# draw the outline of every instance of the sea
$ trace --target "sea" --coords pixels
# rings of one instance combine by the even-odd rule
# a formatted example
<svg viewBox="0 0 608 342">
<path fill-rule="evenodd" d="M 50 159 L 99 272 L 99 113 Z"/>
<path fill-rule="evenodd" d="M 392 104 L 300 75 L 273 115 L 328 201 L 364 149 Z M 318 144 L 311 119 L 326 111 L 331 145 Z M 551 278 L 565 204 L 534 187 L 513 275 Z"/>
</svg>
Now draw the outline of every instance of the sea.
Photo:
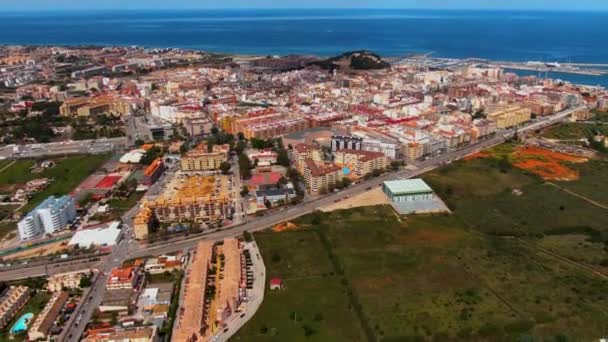
<svg viewBox="0 0 608 342">
<path fill-rule="evenodd" d="M 432 57 L 465 58 L 478 58 L 506 61 L 574 62 L 583 63 L 608 63 L 608 45 L 604 42 L 608 34 L 608 12 L 481 11 L 421 10 L 322 9 L 253 10 L 162 10 L 22 12 L 0 12 L 0 44 L 15 45 L 70 45 L 173 47 L 227 53 L 269 55 L 306 54 L 329 56 L 352 50 L 366 49 L 388 57 L 404 56 L 414 53 L 432 53 Z M 608 77 L 564 74 L 550 74 L 550 76 L 582 84 L 608 86 Z M 530 72 L 516 71 L 522 75 Z"/>
</svg>

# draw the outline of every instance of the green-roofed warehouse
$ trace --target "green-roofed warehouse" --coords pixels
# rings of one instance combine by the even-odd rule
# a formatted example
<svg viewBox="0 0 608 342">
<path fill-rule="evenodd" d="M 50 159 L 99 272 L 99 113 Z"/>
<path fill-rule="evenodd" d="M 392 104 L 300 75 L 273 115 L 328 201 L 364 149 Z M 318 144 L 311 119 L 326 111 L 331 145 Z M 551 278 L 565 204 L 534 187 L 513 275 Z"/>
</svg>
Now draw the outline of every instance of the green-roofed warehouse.
<svg viewBox="0 0 608 342">
<path fill-rule="evenodd" d="M 426 201 L 434 199 L 433 190 L 421 179 L 407 179 L 405 180 L 385 181 L 383 185 L 383 192 L 394 202 L 403 202 Z"/>
</svg>

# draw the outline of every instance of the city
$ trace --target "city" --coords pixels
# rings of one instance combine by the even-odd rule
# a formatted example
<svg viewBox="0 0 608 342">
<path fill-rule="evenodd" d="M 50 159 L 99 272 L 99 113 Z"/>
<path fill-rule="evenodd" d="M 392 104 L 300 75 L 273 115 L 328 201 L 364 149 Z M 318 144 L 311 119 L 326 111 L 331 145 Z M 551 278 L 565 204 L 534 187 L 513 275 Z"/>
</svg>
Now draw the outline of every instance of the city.
<svg viewBox="0 0 608 342">
<path fill-rule="evenodd" d="M 151 48 L 135 46 L 33 46 L 1 45 L 0 56 L 0 341 L 241 341 L 276 340 L 361 341 L 404 340 L 542 340 L 599 340 L 608 335 L 605 313 L 608 267 L 606 231 L 608 200 L 605 196 L 608 144 L 608 90 L 549 77 L 546 72 L 605 75 L 601 63 L 544 63 L 489 61 L 481 58 L 437 58 L 418 53 L 387 57 L 362 49 L 326 58 L 309 54 L 269 55 L 214 53 L 182 48 Z M 519 75 L 515 69 L 532 71 L 533 75 Z"/>
</svg>

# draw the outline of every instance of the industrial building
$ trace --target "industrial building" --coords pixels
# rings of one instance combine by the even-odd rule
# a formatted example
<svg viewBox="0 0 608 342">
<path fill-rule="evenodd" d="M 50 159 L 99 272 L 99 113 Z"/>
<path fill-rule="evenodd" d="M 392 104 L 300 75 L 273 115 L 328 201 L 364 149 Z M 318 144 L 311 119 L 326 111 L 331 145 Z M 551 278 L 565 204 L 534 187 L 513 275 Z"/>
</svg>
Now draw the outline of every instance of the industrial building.
<svg viewBox="0 0 608 342">
<path fill-rule="evenodd" d="M 404 180 L 384 181 L 382 189 L 383 191 L 391 201 L 391 204 L 396 211 L 401 214 L 430 213 L 448 212 L 450 211 L 440 198 L 434 194 L 433 190 L 421 179 L 406 179 Z"/>
<path fill-rule="evenodd" d="M 165 165 L 162 158 L 156 158 L 144 171 L 144 176 L 142 180 L 142 184 L 149 186 L 155 183 L 161 176 L 165 170 Z"/>
<path fill-rule="evenodd" d="M 406 180 L 385 181 L 383 185 L 383 192 L 394 202 L 408 202 L 429 200 L 433 199 L 433 190 L 421 179 L 410 179 Z"/>
<path fill-rule="evenodd" d="M 71 196 L 64 196 L 57 198 L 50 196 L 24 217 L 18 224 L 18 232 L 22 241 L 30 240 L 44 234 L 52 234 L 65 228 L 67 224 L 73 221 L 76 216 L 76 210 L 74 200 Z"/>
</svg>

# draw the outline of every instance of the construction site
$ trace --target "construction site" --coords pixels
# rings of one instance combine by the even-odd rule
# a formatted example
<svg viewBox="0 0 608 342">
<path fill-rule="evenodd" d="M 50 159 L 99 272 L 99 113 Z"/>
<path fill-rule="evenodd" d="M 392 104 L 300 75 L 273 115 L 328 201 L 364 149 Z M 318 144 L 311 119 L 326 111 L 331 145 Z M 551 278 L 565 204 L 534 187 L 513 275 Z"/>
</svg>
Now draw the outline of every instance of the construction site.
<svg viewBox="0 0 608 342">
<path fill-rule="evenodd" d="M 208 223 L 231 218 L 234 206 L 233 186 L 229 177 L 220 175 L 214 176 L 188 175 L 178 172 L 164 187 L 163 193 L 154 199 L 145 200 L 142 207 L 134 219 L 135 232 L 138 238 L 145 238 L 150 225 L 153 220 L 163 224 L 187 222 Z"/>
</svg>

